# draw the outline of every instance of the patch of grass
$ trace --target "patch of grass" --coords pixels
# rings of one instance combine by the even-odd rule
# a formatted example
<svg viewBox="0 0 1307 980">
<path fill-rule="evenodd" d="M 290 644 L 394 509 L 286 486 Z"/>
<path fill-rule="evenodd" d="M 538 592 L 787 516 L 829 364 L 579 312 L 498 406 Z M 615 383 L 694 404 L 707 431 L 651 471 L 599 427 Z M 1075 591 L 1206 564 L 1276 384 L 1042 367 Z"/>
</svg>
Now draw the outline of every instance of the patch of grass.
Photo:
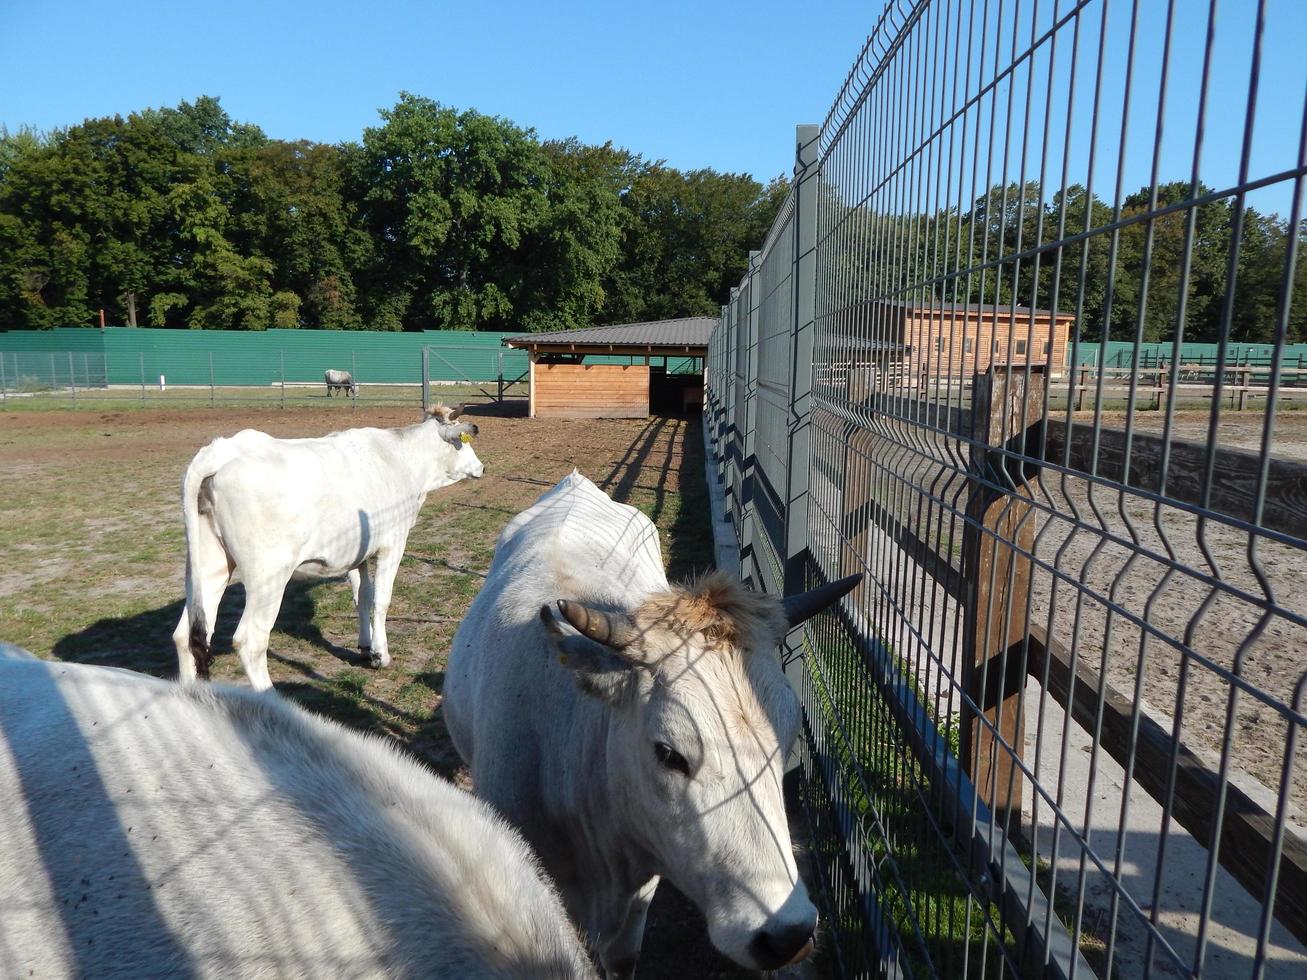
<svg viewBox="0 0 1307 980">
<path fill-rule="evenodd" d="M 359 670 L 347 669 L 337 674 L 333 679 L 331 685 L 335 692 L 348 699 L 357 702 L 361 700 L 369 680 L 368 675 Z"/>
</svg>

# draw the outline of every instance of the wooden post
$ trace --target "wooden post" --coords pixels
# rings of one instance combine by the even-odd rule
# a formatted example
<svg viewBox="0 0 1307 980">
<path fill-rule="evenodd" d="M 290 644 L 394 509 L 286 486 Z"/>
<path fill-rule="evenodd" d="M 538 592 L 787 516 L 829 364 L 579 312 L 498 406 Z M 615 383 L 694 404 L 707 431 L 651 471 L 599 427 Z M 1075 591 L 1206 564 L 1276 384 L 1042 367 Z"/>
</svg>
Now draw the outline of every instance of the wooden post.
<svg viewBox="0 0 1307 980">
<path fill-rule="evenodd" d="M 1240 378 L 1241 386 L 1239 389 L 1238 396 L 1237 411 L 1242 412 L 1247 409 L 1250 394 L 1249 389 L 1251 382 L 1252 370 L 1251 365 L 1245 364 L 1240 370 Z"/>
<path fill-rule="evenodd" d="M 536 411 L 536 379 L 535 375 L 536 361 L 536 354 L 534 349 L 530 349 L 528 353 L 529 358 L 528 375 L 528 417 L 535 417 Z"/>
<path fill-rule="evenodd" d="M 1029 619 L 1028 606 L 1035 525 L 1022 461 L 993 451 L 1002 447 L 1027 455 L 1038 453 L 1036 424 L 1045 418 L 1043 365 L 1000 365 L 975 378 L 971 480 L 962 555 L 965 596 L 963 647 L 964 688 L 980 710 L 963 706 L 961 760 L 982 799 L 992 808 L 996 824 L 1011 837 L 1019 835 L 1021 826 L 1022 775 L 1014 760 L 1024 756 L 1023 694 L 1027 673 Z"/>
<path fill-rule="evenodd" d="M 1088 365 L 1082 365 L 1079 370 L 1079 379 L 1075 397 L 1074 408 L 1075 411 L 1083 411 L 1085 395 L 1089 382 L 1089 374 L 1090 370 Z"/>
</svg>

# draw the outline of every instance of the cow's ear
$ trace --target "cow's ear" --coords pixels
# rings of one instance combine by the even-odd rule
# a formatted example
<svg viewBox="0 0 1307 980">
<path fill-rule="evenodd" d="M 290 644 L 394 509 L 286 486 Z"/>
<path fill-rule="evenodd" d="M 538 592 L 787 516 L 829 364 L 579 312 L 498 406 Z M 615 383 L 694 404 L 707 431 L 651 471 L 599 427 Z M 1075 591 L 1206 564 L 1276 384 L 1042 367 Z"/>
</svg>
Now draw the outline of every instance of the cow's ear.
<svg viewBox="0 0 1307 980">
<path fill-rule="evenodd" d="M 553 614 L 553 607 L 548 604 L 541 607 L 540 615 L 553 651 L 561 665 L 570 671 L 578 687 L 582 692 L 615 706 L 625 701 L 635 685 L 637 664 L 615 650 L 584 635 L 564 633 Z"/>
</svg>

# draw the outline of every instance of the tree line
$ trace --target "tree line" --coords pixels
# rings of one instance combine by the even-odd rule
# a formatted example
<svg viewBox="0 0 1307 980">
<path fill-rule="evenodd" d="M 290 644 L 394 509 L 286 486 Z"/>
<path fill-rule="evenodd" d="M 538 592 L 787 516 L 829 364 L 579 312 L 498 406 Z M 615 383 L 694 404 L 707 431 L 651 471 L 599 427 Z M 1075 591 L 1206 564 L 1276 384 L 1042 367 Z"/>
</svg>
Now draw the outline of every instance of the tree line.
<svg viewBox="0 0 1307 980">
<path fill-rule="evenodd" d="M 824 187 L 827 222 L 832 229 L 830 276 L 852 287 L 853 299 L 1028 306 L 1077 315 L 1081 339 L 1092 343 L 1104 340 L 1174 342 L 1181 322 L 1183 341 L 1210 343 L 1224 339 L 1248 343 L 1274 343 L 1281 301 L 1288 299 L 1285 342 L 1307 342 L 1307 221 L 1293 228 L 1288 221 L 1186 181 L 1164 183 L 1124 196 L 1118 210 L 1078 185 L 1047 189 L 1031 181 L 994 186 L 964 208 L 950 207 L 924 213 L 886 215 L 867 205 L 840 202 L 833 187 Z"/>
<path fill-rule="evenodd" d="M 47 134 L 0 131 L 0 327 L 33 328 L 98 324 L 101 309 L 110 323 L 208 329 L 295 328 L 398 330 L 447 329 L 533 331 L 716 313 L 745 270 L 748 250 L 762 240 L 789 189 L 783 178 L 764 185 L 747 175 L 677 169 L 609 144 L 546 140 L 510 121 L 404 93 L 358 141 L 335 145 L 270 139 L 255 125 L 233 121 L 215 97 L 86 122 Z"/>
<path fill-rule="evenodd" d="M 0 327 L 33 328 L 98 323 L 100 309 L 115 323 L 210 329 L 471 329 L 533 331 L 716 313 L 746 269 L 748 250 L 759 247 L 788 192 L 788 182 L 706 170 L 682 171 L 614 146 L 545 139 L 509 121 L 404 93 L 358 141 L 335 145 L 269 139 L 257 126 L 233 121 L 215 98 L 86 122 L 48 134 L 0 132 Z M 1182 181 L 1141 189 L 1114 207 L 1079 186 L 1053 189 L 1031 182 L 996 185 L 968 205 L 923 213 L 880 213 L 873 203 L 841 201 L 835 185 L 820 186 L 826 268 L 860 300 L 884 299 L 1031 305 L 1078 313 L 1081 338 L 1129 340 L 1172 341 L 1181 318 L 1186 341 L 1219 341 L 1227 316 L 1231 341 L 1272 342 L 1290 248 L 1307 254 L 1307 222 L 1294 229 L 1284 220 Z M 1286 340 L 1307 341 L 1307 261 L 1296 261 Z"/>
</svg>

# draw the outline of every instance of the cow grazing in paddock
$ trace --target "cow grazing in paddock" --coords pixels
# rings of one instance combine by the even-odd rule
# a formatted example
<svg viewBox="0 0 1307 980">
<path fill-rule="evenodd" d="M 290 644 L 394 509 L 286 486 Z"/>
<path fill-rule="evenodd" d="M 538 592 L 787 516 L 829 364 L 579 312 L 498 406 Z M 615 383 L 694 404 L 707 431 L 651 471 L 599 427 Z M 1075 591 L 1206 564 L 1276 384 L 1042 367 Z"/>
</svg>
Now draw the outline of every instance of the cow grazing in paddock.
<svg viewBox="0 0 1307 980">
<path fill-rule="evenodd" d="M 358 385 L 354 380 L 351 373 L 347 371 L 332 369 L 327 369 L 324 374 L 328 397 L 331 397 L 333 390 L 338 390 L 343 394 L 353 397 L 357 397 L 358 391 Z"/>
<path fill-rule="evenodd" d="M 279 439 L 251 429 L 213 441 L 195 455 L 182 481 L 182 505 L 187 544 L 186 601 L 174 637 L 182 681 L 208 677 L 212 635 L 219 601 L 229 582 L 243 581 L 247 594 L 233 644 L 255 689 L 271 688 L 266 659 L 268 641 L 290 578 L 348 577 L 359 616 L 359 647 L 376 667 L 390 663 L 385 622 L 394 580 L 409 534 L 428 493 L 468 477 L 480 478 L 484 468 L 469 442 L 478 426 L 456 421 L 461 411 L 437 405 L 423 422 L 399 429 L 357 428 L 317 438 Z"/>
<path fill-rule="evenodd" d="M 593 967 L 551 883 L 524 842 L 490 807 L 437 776 L 381 738 L 356 733 L 271 695 L 223 685 L 179 685 L 122 669 L 40 661 L 0 643 L 0 972 L 7 977 L 497 977 L 593 977 Z"/>
<path fill-rule="evenodd" d="M 715 572 L 684 588 L 667 584 L 655 526 L 635 508 L 614 502 L 576 471 L 512 520 L 502 532 L 487 580 L 456 634 L 447 673 L 442 710 L 456 746 L 471 769 L 475 789 L 521 829 L 558 883 L 569 910 L 586 931 L 610 977 L 634 974 L 647 911 L 660 876 L 667 876 L 704 911 L 715 946 L 750 969 L 773 969 L 802 958 L 811 950 L 817 914 L 796 871 L 782 795 L 783 761 L 797 734 L 801 711 L 774 652 L 785 631 L 838 599 L 856 584 L 857 575 L 785 601 L 748 590 L 736 579 Z"/>
</svg>

